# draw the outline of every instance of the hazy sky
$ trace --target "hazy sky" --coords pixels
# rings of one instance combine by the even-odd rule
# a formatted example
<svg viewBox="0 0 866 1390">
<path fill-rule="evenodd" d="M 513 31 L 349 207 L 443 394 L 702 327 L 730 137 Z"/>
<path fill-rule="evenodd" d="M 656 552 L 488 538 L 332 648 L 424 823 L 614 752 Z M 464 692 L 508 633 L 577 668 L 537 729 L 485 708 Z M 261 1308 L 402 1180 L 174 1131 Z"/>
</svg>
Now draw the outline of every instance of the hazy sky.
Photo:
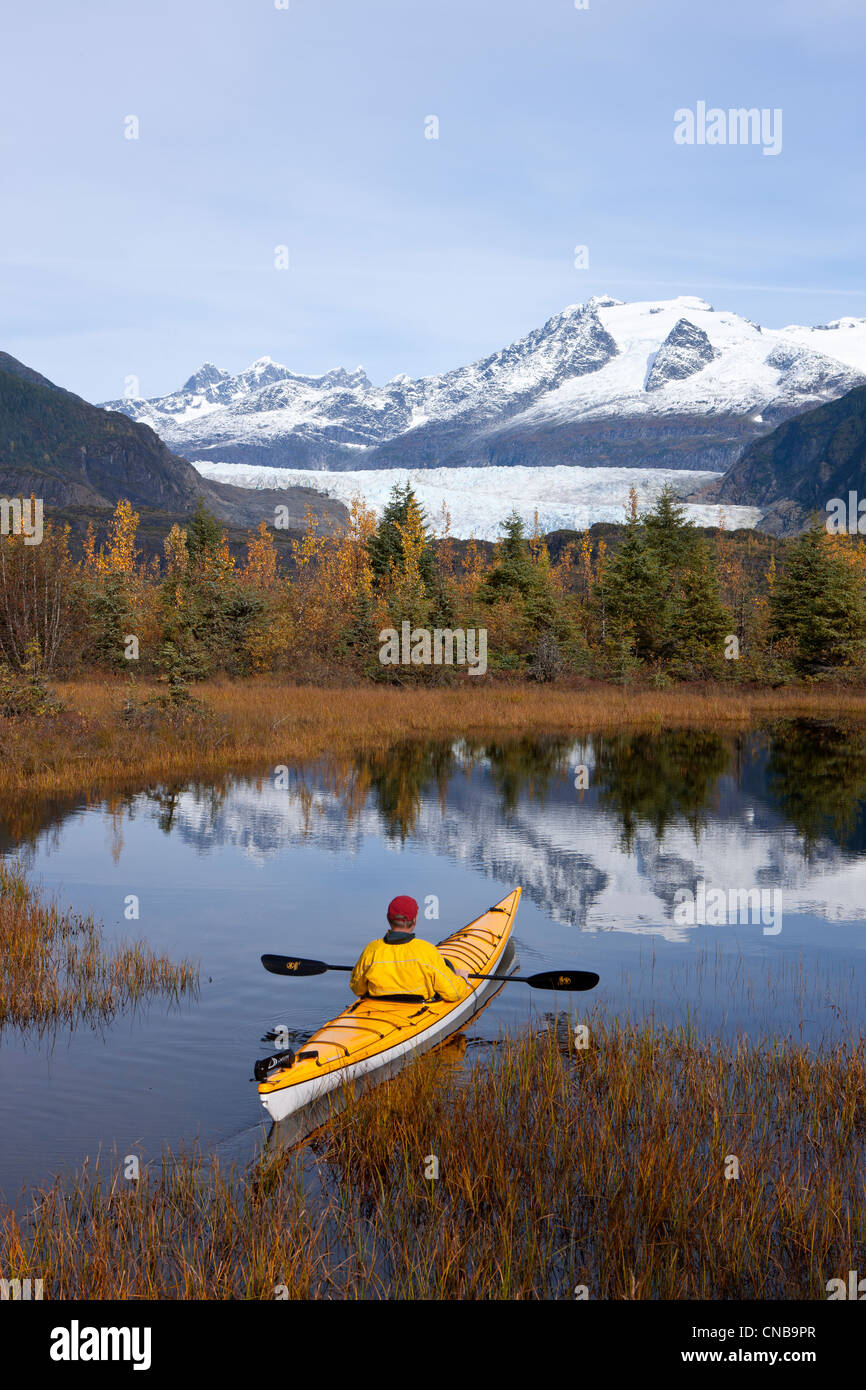
<svg viewBox="0 0 866 1390">
<path fill-rule="evenodd" d="M 448 369 L 504 345 L 570 304 L 604 291 L 626 300 L 696 294 L 772 326 L 866 314 L 864 152 L 865 0 L 590 0 L 586 11 L 569 0 L 287 0 L 154 0 L 139 6 L 108 0 L 6 5 L 0 65 L 0 347 L 93 401 L 120 396 L 130 375 L 148 397 L 178 387 L 205 359 L 237 371 L 264 354 L 306 373 L 362 364 L 375 381 Z M 782 151 L 775 157 L 752 145 L 676 145 L 674 111 L 706 106 L 782 109 Z M 589 246 L 589 269 L 574 267 L 574 246 Z M 274 267 L 277 246 L 289 247 L 289 269 Z M 427 117 L 438 117 L 439 139 L 424 138 Z M 138 117 L 139 139 L 124 138 L 128 116 Z"/>
</svg>

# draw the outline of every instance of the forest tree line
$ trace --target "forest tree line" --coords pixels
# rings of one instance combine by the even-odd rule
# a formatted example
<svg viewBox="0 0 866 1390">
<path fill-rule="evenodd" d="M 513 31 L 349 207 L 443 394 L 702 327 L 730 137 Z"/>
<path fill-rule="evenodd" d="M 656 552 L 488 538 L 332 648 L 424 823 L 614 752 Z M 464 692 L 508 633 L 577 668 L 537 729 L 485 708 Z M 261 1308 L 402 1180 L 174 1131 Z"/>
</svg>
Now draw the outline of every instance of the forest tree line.
<svg viewBox="0 0 866 1390">
<path fill-rule="evenodd" d="M 750 536 L 736 545 L 691 526 L 671 489 L 664 490 L 651 510 L 641 514 L 634 489 L 616 545 L 580 532 L 553 557 L 537 527 L 529 534 L 515 512 L 505 518 L 495 547 L 450 539 L 446 526 L 435 541 L 411 487 L 397 485 L 380 518 L 359 500 L 352 505 L 344 534 L 324 535 L 310 513 L 305 531 L 291 543 L 291 573 L 281 566 L 272 528 L 262 521 L 239 557 L 232 553 L 221 524 L 201 504 L 185 526 L 172 525 L 160 555 L 144 560 L 135 539 L 140 517 L 128 502 L 119 501 L 102 540 L 91 527 L 78 555 L 73 555 L 68 527 L 49 522 L 38 547 L 13 534 L 0 540 L 0 654 L 6 671 L 71 676 L 90 670 L 160 677 L 178 685 L 223 673 L 236 677 L 271 671 L 301 681 L 447 683 L 466 678 L 459 667 L 382 665 L 380 633 L 389 628 L 486 630 L 489 671 L 548 681 L 573 677 L 666 685 L 685 680 L 721 680 L 781 684 L 792 679 L 866 679 L 866 549 L 855 536 L 831 535 L 817 522 L 761 565 L 759 541 Z"/>
</svg>

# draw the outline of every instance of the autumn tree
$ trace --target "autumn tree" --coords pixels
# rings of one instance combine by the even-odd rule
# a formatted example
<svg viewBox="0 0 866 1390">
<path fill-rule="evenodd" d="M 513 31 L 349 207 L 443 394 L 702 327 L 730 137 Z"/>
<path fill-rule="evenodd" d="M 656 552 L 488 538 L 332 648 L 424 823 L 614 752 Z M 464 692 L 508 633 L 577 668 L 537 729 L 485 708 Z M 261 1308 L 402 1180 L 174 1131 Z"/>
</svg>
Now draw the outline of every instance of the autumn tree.
<svg viewBox="0 0 866 1390">
<path fill-rule="evenodd" d="M 296 635 L 293 645 L 293 659 L 312 673 L 320 663 L 347 658 L 364 667 L 378 650 L 376 637 L 381 626 L 386 625 L 387 613 L 382 602 L 374 593 L 370 543 L 375 531 L 375 513 L 357 496 L 351 502 L 347 527 L 338 535 L 323 533 L 319 518 L 308 508 L 304 536 L 291 544 L 295 569 L 294 604 Z"/>
<path fill-rule="evenodd" d="M 272 670 L 286 659 L 293 639 L 295 626 L 292 610 L 291 585 L 280 573 L 272 529 L 262 520 L 257 530 L 248 536 L 246 563 L 240 575 L 241 585 L 260 600 L 261 607 L 251 617 L 243 639 L 244 649 L 252 668 L 257 671 Z"/>
<path fill-rule="evenodd" d="M 138 620 L 143 591 L 136 540 L 139 516 L 126 499 L 120 499 L 108 524 L 107 539 L 97 548 L 95 530 L 91 522 L 84 542 L 81 581 L 87 609 L 85 652 L 89 660 L 116 670 L 128 669 L 126 659 L 126 639 L 131 636 L 141 640 L 141 624 Z"/>
<path fill-rule="evenodd" d="M 0 538 L 0 655 L 13 669 L 22 670 L 28 664 L 50 672 L 72 654 L 72 640 L 75 629 L 81 620 L 81 606 L 75 580 L 75 569 L 69 551 L 69 527 L 58 528 L 46 522 L 40 545 L 27 545 L 25 536 L 12 534 Z"/>
<path fill-rule="evenodd" d="M 368 543 L 373 590 L 383 601 L 390 618 L 390 625 L 398 627 L 404 619 L 419 625 L 447 626 L 453 618 L 452 597 L 434 558 L 424 512 L 408 482 L 393 486 L 390 498 Z"/>
<path fill-rule="evenodd" d="M 279 586 L 280 580 L 277 557 L 272 528 L 262 519 L 255 534 L 251 534 L 248 538 L 246 564 L 242 574 L 243 582 L 251 588 L 266 592 L 274 592 Z"/>
</svg>

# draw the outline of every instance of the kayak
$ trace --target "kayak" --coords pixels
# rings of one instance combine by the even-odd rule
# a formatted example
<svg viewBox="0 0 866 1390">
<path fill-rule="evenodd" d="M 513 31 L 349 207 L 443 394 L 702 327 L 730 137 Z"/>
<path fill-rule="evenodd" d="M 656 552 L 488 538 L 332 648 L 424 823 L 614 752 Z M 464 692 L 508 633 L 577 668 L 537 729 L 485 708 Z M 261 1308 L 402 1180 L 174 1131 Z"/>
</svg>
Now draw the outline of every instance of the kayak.
<svg viewBox="0 0 866 1390">
<path fill-rule="evenodd" d="M 502 980 L 470 980 L 471 992 L 457 1002 L 387 1001 L 370 997 L 358 1000 L 313 1034 L 289 1063 L 269 1073 L 258 1086 L 261 1102 L 273 1121 L 281 1121 L 344 1084 L 360 1078 L 384 1079 L 411 1058 L 433 1048 L 466 1025 L 502 986 Z M 480 973 L 512 974 L 518 968 L 511 935 L 521 894 L 519 886 L 478 918 L 439 943 L 439 950 L 459 969 Z"/>
</svg>

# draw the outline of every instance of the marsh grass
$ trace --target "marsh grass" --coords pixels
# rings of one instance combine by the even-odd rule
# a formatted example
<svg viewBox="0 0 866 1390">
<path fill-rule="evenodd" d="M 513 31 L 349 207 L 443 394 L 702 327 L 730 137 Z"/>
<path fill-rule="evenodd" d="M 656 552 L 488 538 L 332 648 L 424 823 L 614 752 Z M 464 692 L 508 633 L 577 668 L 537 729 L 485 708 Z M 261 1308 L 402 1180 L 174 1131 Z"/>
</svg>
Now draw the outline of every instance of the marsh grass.
<svg viewBox="0 0 866 1390">
<path fill-rule="evenodd" d="M 681 1029 L 659 1029 L 590 1015 L 591 1047 L 576 1051 L 567 1019 L 554 1020 L 539 1033 L 510 1037 L 462 1070 L 436 1054 L 354 1100 L 305 1148 L 287 1154 L 268 1150 L 245 1175 L 190 1154 L 168 1159 L 134 1185 L 97 1171 L 39 1193 L 31 1220 L 7 1212 L 0 1225 L 0 1264 L 6 1277 L 43 1277 L 47 1297 L 272 1298 L 307 1298 L 570 1299 L 582 1284 L 592 1299 L 805 1299 L 826 1297 L 826 1281 L 866 1265 L 863 1174 L 866 1157 L 866 1060 L 862 1038 L 813 1050 L 795 1041 L 697 1040 Z M 740 1178 L 724 1177 L 730 1154 L 739 1158 Z M 432 1154 L 439 1160 L 439 1178 L 425 1177 Z"/>
<path fill-rule="evenodd" d="M 44 795 L 60 792 L 91 794 L 114 787 L 141 786 L 143 779 L 211 778 L 224 772 L 313 759 L 325 753 L 338 756 L 386 749 L 397 740 L 453 738 L 454 734 L 485 736 L 546 732 L 565 735 L 621 729 L 657 729 L 663 727 L 745 728 L 762 719 L 823 715 L 839 720 L 866 721 L 866 693 L 841 690 L 738 691 L 709 687 L 686 690 L 625 690 L 620 687 L 544 688 L 529 684 L 473 686 L 465 682 L 457 689 L 397 690 L 374 687 L 321 688 L 264 677 L 239 681 L 205 682 L 194 687 L 199 705 L 189 711 L 157 708 L 162 686 L 107 679 L 56 684 L 63 712 L 37 720 L 0 718 L 0 791 Z"/>
<path fill-rule="evenodd" d="M 186 960 L 177 964 L 142 943 L 107 947 L 95 919 L 64 911 L 37 893 L 18 864 L 0 862 L 0 1029 L 10 1026 L 40 1034 L 62 1027 L 107 1023 L 121 1011 L 159 996 L 173 1000 L 197 990 L 198 968 Z"/>
</svg>

